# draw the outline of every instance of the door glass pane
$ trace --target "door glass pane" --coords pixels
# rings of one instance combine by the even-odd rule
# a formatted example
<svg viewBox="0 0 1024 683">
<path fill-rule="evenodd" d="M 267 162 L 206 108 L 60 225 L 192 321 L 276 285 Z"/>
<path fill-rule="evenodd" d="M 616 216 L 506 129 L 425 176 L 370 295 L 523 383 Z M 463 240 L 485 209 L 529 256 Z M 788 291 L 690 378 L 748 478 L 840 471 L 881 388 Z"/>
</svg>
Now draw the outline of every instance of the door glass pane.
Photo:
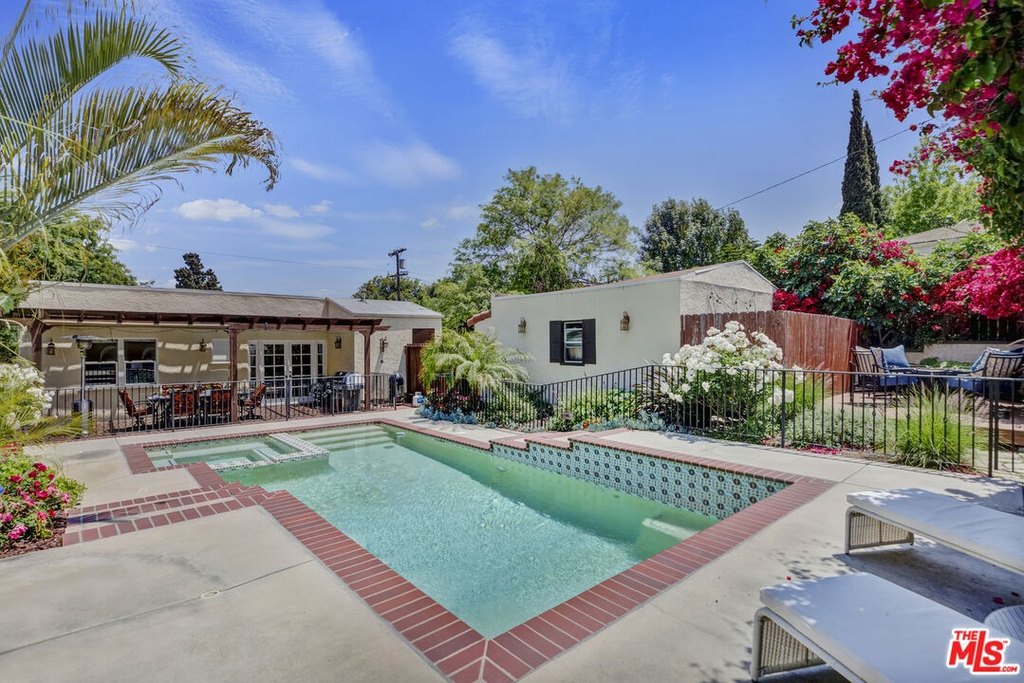
<svg viewBox="0 0 1024 683">
<path fill-rule="evenodd" d="M 292 397 L 297 398 L 302 398 L 308 395 L 313 376 L 313 356 L 311 343 L 298 343 L 290 345 L 291 374 L 292 378 Z"/>
<path fill-rule="evenodd" d="M 117 375 L 118 346 L 116 341 L 93 341 L 90 347 L 85 353 L 84 381 L 86 385 L 116 385 Z"/>
<path fill-rule="evenodd" d="M 286 368 L 285 363 L 285 345 L 281 343 L 263 343 L 263 380 L 267 386 L 267 396 L 275 398 L 283 398 L 284 394 Z"/>
</svg>

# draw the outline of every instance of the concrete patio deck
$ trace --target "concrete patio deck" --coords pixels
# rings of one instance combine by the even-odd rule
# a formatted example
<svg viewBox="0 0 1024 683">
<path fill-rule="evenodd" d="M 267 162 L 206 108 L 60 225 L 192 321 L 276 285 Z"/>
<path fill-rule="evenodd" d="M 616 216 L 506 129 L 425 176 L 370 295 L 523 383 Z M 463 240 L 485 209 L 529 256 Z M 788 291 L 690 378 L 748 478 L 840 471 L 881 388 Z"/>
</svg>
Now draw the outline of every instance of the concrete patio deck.
<svg viewBox="0 0 1024 683">
<path fill-rule="evenodd" d="M 295 680 L 395 681 L 443 680 L 442 675 L 366 604 L 261 507 L 248 508 L 0 561 L 0 633 L 0 671 L 17 671 L 20 681 L 74 678 L 81 681 L 190 680 L 266 681 Z M 1020 483 L 907 469 L 863 461 L 644 432 L 616 432 L 598 436 L 612 444 L 672 451 L 835 481 L 835 485 L 587 639 L 520 678 L 529 681 L 747 681 L 753 618 L 761 586 L 798 578 L 864 571 L 874 573 L 978 620 L 1000 606 L 1023 603 L 1021 577 L 921 539 L 914 547 L 842 555 L 845 494 L 857 490 L 914 486 L 947 493 L 1010 512 L 1022 512 Z M 154 441 L 167 435 L 147 435 L 59 444 L 40 454 L 91 486 L 84 503 L 92 505 L 194 489 L 198 484 L 186 469 L 132 474 L 119 450 L 120 445 Z M 382 415 L 482 444 L 514 434 L 471 426 L 429 423 L 406 410 Z M 175 438 L 206 438 L 247 433 L 250 425 L 176 432 Z M 362 417 L 302 420 L 303 428 L 367 419 Z"/>
</svg>

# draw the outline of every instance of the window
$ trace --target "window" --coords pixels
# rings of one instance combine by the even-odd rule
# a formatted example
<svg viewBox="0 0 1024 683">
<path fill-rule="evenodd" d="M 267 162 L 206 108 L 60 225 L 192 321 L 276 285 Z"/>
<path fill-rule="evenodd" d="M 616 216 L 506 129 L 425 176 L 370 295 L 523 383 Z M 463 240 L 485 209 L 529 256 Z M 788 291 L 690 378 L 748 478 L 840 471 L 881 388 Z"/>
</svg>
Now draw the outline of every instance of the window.
<svg viewBox="0 0 1024 683">
<path fill-rule="evenodd" d="M 228 339 L 218 338 L 214 338 L 211 342 L 211 364 L 226 363 L 230 362 L 230 344 Z"/>
<path fill-rule="evenodd" d="M 152 340 L 95 340 L 85 354 L 84 363 L 84 382 L 86 386 L 149 384 L 156 383 L 156 342 Z"/>
<path fill-rule="evenodd" d="M 550 354 L 549 358 L 550 362 L 565 365 L 592 365 L 597 363 L 596 338 L 596 319 L 585 319 L 574 321 L 549 321 Z"/>
<path fill-rule="evenodd" d="M 569 364 L 583 364 L 584 359 L 583 348 L 583 321 L 563 322 L 563 362 Z"/>
<path fill-rule="evenodd" d="M 118 341 L 113 340 L 109 341 L 93 341 L 90 347 L 85 351 L 84 366 L 84 384 L 88 386 L 103 385 L 113 385 L 117 383 L 118 358 Z"/>
<path fill-rule="evenodd" d="M 156 341 L 145 341 L 123 340 L 123 356 L 125 367 L 125 384 L 151 384 L 156 382 Z"/>
</svg>

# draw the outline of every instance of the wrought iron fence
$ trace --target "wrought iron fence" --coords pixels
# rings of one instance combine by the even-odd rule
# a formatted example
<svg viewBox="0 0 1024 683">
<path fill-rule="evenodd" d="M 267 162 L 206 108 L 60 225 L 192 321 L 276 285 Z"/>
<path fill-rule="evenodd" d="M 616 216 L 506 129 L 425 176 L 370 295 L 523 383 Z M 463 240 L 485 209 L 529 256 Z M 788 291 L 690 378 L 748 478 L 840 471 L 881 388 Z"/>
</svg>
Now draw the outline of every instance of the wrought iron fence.
<svg viewBox="0 0 1024 683">
<path fill-rule="evenodd" d="M 396 407 L 404 398 L 403 382 L 395 376 L 383 373 L 362 374 L 347 373 L 343 375 L 319 378 L 283 377 L 274 382 L 239 381 L 233 382 L 161 384 L 136 384 L 123 387 L 102 386 L 48 389 L 53 395 L 49 415 L 57 417 L 73 414 L 81 415 L 83 434 L 99 435 L 223 425 L 251 421 L 276 421 Z"/>
<path fill-rule="evenodd" d="M 532 431 L 602 430 L 618 427 L 670 431 L 826 453 L 853 452 L 914 466 L 970 468 L 991 473 L 999 468 L 1015 471 L 1017 450 L 1024 446 L 1024 379 L 945 369 L 915 368 L 898 371 L 867 373 L 833 371 L 740 369 L 687 371 L 681 368 L 650 365 L 583 378 L 546 384 L 506 383 L 497 389 L 476 394 L 466 386 L 443 379 L 432 385 L 427 397 L 430 409 L 448 414 L 458 411 L 480 423 Z"/>
</svg>

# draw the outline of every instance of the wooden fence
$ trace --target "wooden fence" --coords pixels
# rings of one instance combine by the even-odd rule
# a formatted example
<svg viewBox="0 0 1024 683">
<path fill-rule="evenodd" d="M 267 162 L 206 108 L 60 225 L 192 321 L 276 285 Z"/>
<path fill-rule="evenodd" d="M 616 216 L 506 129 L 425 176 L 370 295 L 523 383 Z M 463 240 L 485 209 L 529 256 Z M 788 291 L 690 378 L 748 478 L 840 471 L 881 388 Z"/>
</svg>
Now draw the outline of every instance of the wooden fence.
<svg viewBox="0 0 1024 683">
<path fill-rule="evenodd" d="M 722 330 L 728 321 L 735 320 L 741 323 L 748 332 L 760 331 L 764 333 L 783 349 L 785 366 L 790 367 L 796 365 L 808 370 L 848 371 L 850 367 L 851 352 L 858 339 L 859 331 L 857 323 L 849 319 L 832 316 L 789 311 L 764 311 L 754 312 L 711 314 L 694 314 L 681 316 L 680 345 L 700 344 L 708 328 L 715 327 Z"/>
</svg>

